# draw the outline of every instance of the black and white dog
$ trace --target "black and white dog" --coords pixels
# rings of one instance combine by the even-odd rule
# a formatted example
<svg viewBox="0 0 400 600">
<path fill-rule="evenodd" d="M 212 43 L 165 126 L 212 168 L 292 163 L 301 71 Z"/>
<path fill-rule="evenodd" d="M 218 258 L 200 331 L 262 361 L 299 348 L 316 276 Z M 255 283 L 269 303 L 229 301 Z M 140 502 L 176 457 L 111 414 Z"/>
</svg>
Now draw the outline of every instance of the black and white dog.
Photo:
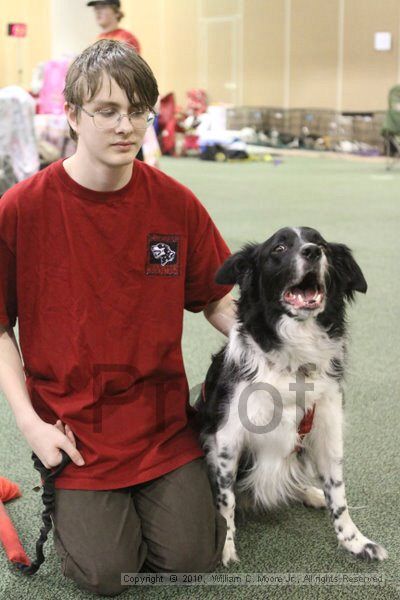
<svg viewBox="0 0 400 600">
<path fill-rule="evenodd" d="M 354 555 L 382 560 L 388 556 L 386 550 L 363 535 L 352 521 L 347 506 L 343 477 L 342 388 L 346 356 L 346 302 L 353 301 L 355 291 L 366 293 L 367 283 L 349 248 L 343 244 L 329 243 L 313 228 L 283 228 L 262 244 L 250 243 L 228 258 L 216 274 L 216 282 L 223 284 L 240 284 L 240 297 L 237 303 L 237 320 L 230 333 L 228 342 L 213 358 L 200 395 L 196 402 L 201 430 L 201 439 L 214 488 L 218 508 L 227 521 L 228 531 L 222 558 L 224 565 L 238 559 L 234 543 L 236 494 L 251 498 L 254 505 L 268 509 L 294 500 L 318 508 L 328 506 L 339 543 Z"/>
</svg>

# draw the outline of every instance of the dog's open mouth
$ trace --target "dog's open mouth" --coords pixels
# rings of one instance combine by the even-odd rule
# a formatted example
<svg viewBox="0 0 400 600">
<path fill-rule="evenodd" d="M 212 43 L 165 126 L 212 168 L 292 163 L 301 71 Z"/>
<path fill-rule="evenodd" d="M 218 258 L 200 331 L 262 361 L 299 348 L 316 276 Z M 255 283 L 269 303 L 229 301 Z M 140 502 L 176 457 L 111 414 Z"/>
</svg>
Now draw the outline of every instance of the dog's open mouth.
<svg viewBox="0 0 400 600">
<path fill-rule="evenodd" d="M 324 290 L 317 278 L 316 274 L 312 273 L 308 273 L 300 282 L 289 288 L 284 292 L 283 297 L 284 301 L 294 307 L 300 309 L 308 309 L 313 310 L 320 307 L 322 305 L 324 297 Z"/>
</svg>

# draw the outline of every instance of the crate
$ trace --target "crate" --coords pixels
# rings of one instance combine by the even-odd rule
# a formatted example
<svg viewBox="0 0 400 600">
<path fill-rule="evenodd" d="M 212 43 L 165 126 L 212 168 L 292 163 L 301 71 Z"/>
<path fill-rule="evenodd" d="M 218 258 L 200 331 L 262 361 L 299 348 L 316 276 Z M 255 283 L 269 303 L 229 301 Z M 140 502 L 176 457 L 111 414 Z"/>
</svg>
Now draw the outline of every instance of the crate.
<svg viewBox="0 0 400 600">
<path fill-rule="evenodd" d="M 288 123 L 287 128 L 288 128 L 287 132 L 295 137 L 299 137 L 301 134 L 303 119 L 303 109 L 290 109 L 288 112 Z"/>
<path fill-rule="evenodd" d="M 270 131 L 275 129 L 279 133 L 288 133 L 289 125 L 289 111 L 281 108 L 270 108 L 268 111 L 268 126 L 266 129 Z"/>
<path fill-rule="evenodd" d="M 227 129 L 239 130 L 245 127 L 251 127 L 257 131 L 263 131 L 269 134 L 272 132 L 297 137 L 307 134 L 311 136 L 324 138 L 326 148 L 333 148 L 342 141 L 347 141 L 365 143 L 378 148 L 383 154 L 384 148 L 384 143 L 381 131 L 386 111 L 379 111 L 370 116 L 346 116 L 329 109 L 302 108 L 284 109 L 280 107 L 250 106 L 227 108 Z"/>
<path fill-rule="evenodd" d="M 266 107 L 245 107 L 236 107 L 227 109 L 227 130 L 239 130 L 245 127 L 251 127 L 258 131 L 264 130 L 264 123 L 266 119 L 266 114 L 268 110 Z"/>
<path fill-rule="evenodd" d="M 307 133 L 310 135 L 320 137 L 324 137 L 331 134 L 332 130 L 336 130 L 337 114 L 335 111 L 323 109 L 303 109 L 301 131 L 303 134 Z"/>
</svg>

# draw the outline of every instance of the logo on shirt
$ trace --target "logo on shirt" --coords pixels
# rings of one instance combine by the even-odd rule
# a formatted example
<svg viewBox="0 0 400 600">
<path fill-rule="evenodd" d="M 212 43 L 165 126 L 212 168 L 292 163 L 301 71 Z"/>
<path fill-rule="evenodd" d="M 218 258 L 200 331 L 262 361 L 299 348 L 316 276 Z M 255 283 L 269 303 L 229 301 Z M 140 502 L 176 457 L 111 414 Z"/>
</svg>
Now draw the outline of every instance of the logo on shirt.
<svg viewBox="0 0 400 600">
<path fill-rule="evenodd" d="M 146 273 L 148 275 L 179 275 L 179 235 L 163 234 L 148 234 L 147 250 Z"/>
</svg>

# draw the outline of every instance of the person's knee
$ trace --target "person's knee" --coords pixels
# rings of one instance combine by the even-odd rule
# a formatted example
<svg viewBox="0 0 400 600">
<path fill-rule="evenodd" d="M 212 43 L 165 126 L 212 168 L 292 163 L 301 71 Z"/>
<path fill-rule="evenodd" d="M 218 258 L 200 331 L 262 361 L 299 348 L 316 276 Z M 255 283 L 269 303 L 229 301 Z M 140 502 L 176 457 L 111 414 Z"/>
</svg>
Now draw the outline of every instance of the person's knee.
<svg viewBox="0 0 400 600">
<path fill-rule="evenodd" d="M 227 533 L 227 524 L 225 519 L 219 512 L 215 511 L 213 516 L 215 524 L 214 528 L 208 529 L 209 535 L 206 537 L 199 532 L 199 536 L 193 536 L 193 538 L 186 537 L 184 543 L 179 544 L 177 538 L 168 544 L 168 548 L 164 556 L 155 557 L 150 555 L 147 556 L 147 563 L 152 571 L 163 572 L 188 573 L 204 573 L 214 571 L 220 562 Z"/>
<path fill-rule="evenodd" d="M 85 588 L 95 594 L 101 596 L 114 596 L 118 595 L 126 590 L 128 586 L 121 584 L 121 571 L 118 567 L 117 569 L 106 568 L 100 572 L 91 575 L 93 576 L 87 580 Z"/>
<path fill-rule="evenodd" d="M 190 551 L 180 552 L 173 552 L 162 560 L 148 560 L 147 564 L 151 570 L 156 572 L 177 573 L 204 573 L 213 571 L 220 562 L 222 552 L 215 553 L 215 547 L 210 547 L 210 551 L 200 553 L 194 549 Z"/>
<path fill-rule="evenodd" d="M 123 573 L 137 573 L 140 569 L 140 565 L 137 557 L 132 558 L 113 556 L 110 555 L 101 560 L 97 559 L 95 564 L 87 565 L 78 565 L 69 557 L 64 569 L 64 575 L 69 578 L 75 581 L 78 586 L 97 595 L 104 596 L 114 596 L 126 591 L 128 586 L 124 582 Z"/>
<path fill-rule="evenodd" d="M 207 553 L 204 551 L 200 554 L 194 550 L 190 553 L 186 553 L 180 556 L 176 556 L 170 561 L 169 568 L 170 572 L 183 573 L 200 573 L 213 572 L 220 561 L 221 556 L 215 553 L 215 547 L 210 547 L 210 551 Z"/>
</svg>

